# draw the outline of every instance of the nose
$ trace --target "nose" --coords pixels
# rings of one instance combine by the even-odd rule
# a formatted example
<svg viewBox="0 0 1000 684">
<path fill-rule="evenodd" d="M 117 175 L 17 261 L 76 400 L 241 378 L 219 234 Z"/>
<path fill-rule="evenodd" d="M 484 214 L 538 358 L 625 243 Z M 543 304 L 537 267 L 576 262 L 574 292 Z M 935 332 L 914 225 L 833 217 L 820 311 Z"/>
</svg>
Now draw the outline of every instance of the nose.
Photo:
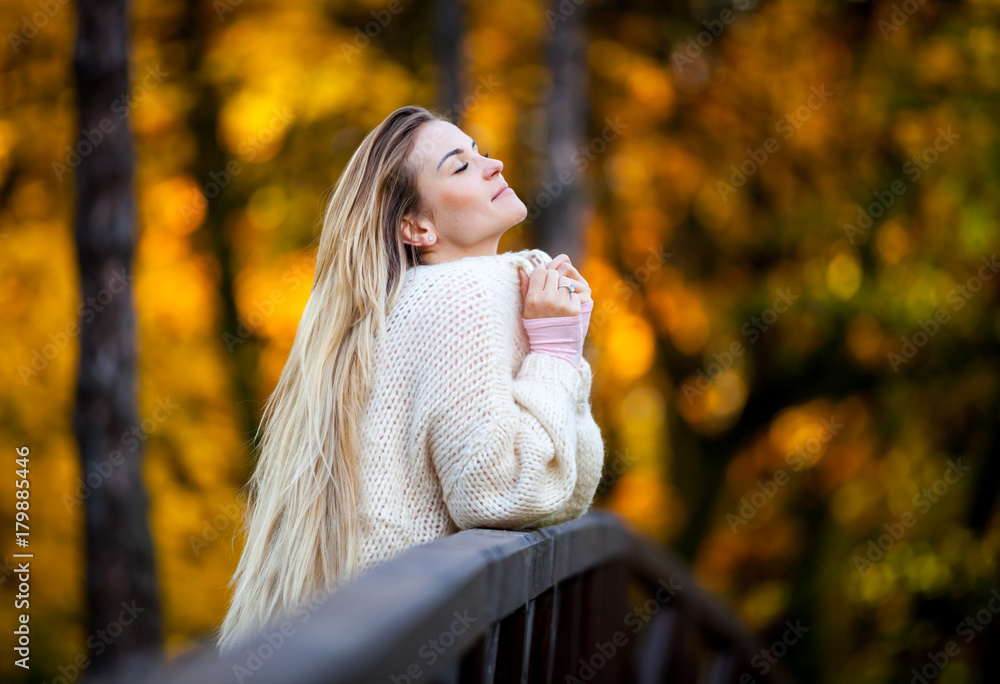
<svg viewBox="0 0 1000 684">
<path fill-rule="evenodd" d="M 503 171 L 503 163 L 499 159 L 489 158 L 485 167 L 487 178 L 492 178 Z"/>
</svg>

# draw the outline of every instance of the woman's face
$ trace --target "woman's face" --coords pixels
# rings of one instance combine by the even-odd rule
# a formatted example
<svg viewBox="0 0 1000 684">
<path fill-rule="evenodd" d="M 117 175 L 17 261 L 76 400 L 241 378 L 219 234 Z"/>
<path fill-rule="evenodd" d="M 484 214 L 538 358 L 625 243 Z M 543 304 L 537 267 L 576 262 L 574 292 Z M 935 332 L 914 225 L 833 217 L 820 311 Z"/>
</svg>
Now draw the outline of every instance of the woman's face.
<svg viewBox="0 0 1000 684">
<path fill-rule="evenodd" d="M 441 263 L 469 256 L 495 255 L 501 235 L 526 217 L 527 207 L 507 185 L 501 174 L 503 167 L 502 161 L 482 155 L 469 136 L 453 124 L 442 121 L 430 121 L 420 126 L 412 154 L 420 165 L 417 186 L 429 215 L 424 217 L 405 216 L 401 227 L 403 242 L 419 247 L 425 263 Z"/>
</svg>

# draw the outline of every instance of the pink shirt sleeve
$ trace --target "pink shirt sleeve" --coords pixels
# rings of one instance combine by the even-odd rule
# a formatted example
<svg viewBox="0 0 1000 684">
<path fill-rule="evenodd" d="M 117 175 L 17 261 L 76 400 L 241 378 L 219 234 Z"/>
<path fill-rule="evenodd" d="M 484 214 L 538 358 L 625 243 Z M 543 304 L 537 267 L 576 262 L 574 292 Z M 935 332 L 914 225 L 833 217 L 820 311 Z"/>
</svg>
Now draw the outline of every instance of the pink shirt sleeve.
<svg viewBox="0 0 1000 684">
<path fill-rule="evenodd" d="M 531 352 L 544 354 L 565 360 L 574 367 L 579 367 L 584 339 L 589 326 L 590 315 L 593 307 L 593 301 L 581 302 L 581 314 L 577 316 L 568 316 L 527 319 L 521 318 L 527 333 Z"/>
<path fill-rule="evenodd" d="M 589 327 L 590 318 L 593 307 L 593 300 L 581 304 L 582 332 L 582 337 L 585 338 Z"/>
</svg>

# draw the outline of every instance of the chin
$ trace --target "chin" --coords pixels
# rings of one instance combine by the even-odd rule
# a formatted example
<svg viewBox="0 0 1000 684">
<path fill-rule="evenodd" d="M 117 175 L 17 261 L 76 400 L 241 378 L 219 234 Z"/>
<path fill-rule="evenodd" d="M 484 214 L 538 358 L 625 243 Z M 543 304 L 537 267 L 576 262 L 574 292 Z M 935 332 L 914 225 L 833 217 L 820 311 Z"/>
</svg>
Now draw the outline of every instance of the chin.
<svg viewBox="0 0 1000 684">
<path fill-rule="evenodd" d="M 519 217 L 516 222 L 519 223 L 525 219 L 527 215 L 527 208 L 525 204 L 518 197 L 518 202 L 521 208 L 519 213 Z"/>
<path fill-rule="evenodd" d="M 526 213 L 525 211 L 525 215 L 513 222 L 510 225 L 506 230 L 509 230 L 517 226 L 523 222 L 525 217 L 526 217 Z"/>
</svg>

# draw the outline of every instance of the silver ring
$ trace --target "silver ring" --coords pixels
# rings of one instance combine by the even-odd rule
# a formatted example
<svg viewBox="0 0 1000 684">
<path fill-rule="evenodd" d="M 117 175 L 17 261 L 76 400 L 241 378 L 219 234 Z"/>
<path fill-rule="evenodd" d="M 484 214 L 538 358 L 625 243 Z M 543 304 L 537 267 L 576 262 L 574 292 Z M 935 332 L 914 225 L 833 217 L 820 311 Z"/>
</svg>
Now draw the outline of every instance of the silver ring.
<svg viewBox="0 0 1000 684">
<path fill-rule="evenodd" d="M 574 293 L 575 291 L 575 284 L 571 283 L 567 285 L 561 285 L 557 287 L 565 287 L 569 289 L 570 293 Z"/>
</svg>

